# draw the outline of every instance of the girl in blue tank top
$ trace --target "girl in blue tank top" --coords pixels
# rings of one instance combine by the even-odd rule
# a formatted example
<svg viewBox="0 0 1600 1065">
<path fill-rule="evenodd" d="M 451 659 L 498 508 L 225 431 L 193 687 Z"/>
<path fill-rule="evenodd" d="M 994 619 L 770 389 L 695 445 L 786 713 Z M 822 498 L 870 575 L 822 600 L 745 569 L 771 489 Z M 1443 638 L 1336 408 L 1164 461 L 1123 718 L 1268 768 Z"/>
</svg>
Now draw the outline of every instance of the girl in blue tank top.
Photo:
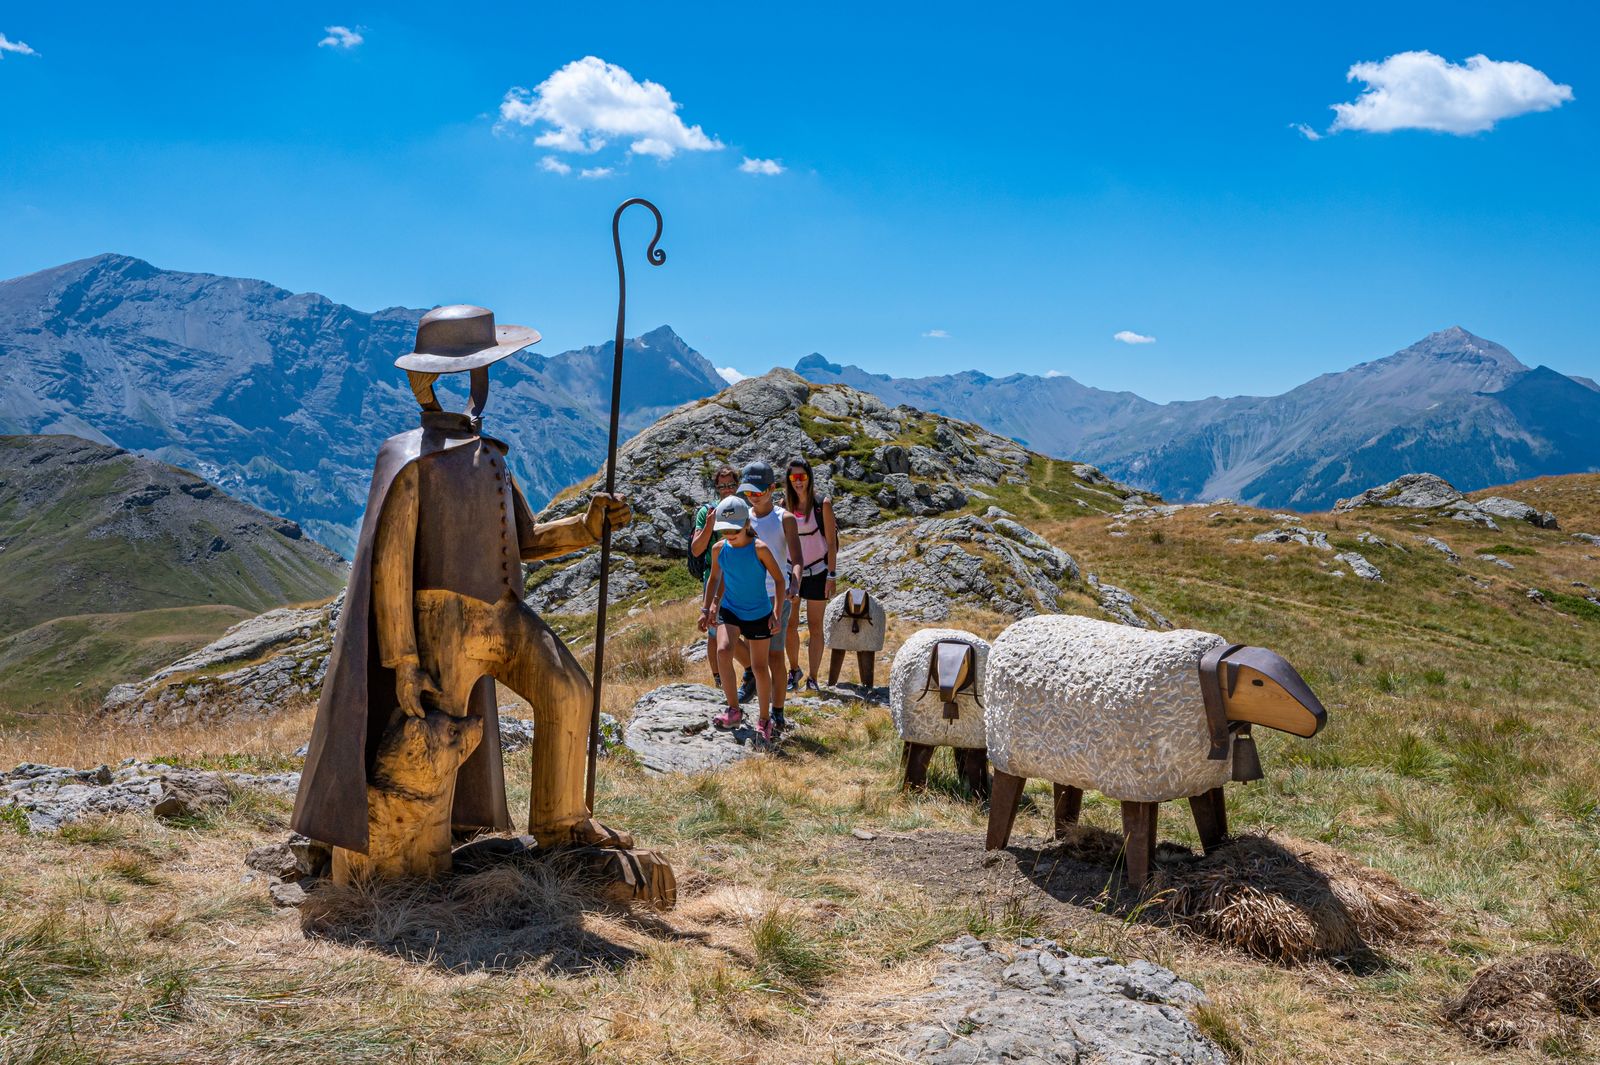
<svg viewBox="0 0 1600 1065">
<path fill-rule="evenodd" d="M 785 580 L 771 551 L 758 540 L 749 521 L 749 506 L 741 499 L 733 496 L 720 502 L 716 509 L 716 530 L 723 538 L 711 548 L 711 566 L 699 626 L 705 632 L 714 618 L 717 622 L 717 652 L 721 681 L 728 708 L 713 720 L 717 728 L 736 729 L 744 716 L 739 705 L 733 651 L 735 632 L 748 642 L 757 691 L 759 711 L 757 734 L 769 742 L 773 739 L 771 716 L 772 679 L 768 664 L 768 641 L 773 637 L 773 600 L 767 589 L 769 577 L 780 588 Z"/>
</svg>

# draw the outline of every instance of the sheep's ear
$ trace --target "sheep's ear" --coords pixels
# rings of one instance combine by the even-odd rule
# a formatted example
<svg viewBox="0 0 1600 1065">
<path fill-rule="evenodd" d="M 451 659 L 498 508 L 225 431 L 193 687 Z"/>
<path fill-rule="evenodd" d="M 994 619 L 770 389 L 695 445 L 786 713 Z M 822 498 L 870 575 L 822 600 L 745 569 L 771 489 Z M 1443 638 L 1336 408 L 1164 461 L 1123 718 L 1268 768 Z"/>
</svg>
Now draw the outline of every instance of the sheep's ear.
<svg viewBox="0 0 1600 1065">
<path fill-rule="evenodd" d="M 1228 720 L 1258 724 L 1303 737 L 1314 736 L 1326 723 L 1326 711 L 1304 680 L 1282 657 L 1265 648 L 1244 647 L 1230 654 L 1224 661 L 1224 703 Z"/>
</svg>

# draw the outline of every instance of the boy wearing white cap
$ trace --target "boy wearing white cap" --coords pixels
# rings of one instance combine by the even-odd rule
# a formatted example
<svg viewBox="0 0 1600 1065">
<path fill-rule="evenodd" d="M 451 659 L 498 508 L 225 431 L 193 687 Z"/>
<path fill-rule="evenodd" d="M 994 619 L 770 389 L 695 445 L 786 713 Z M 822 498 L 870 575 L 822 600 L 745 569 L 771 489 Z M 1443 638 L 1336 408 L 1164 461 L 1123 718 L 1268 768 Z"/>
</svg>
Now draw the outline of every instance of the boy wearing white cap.
<svg viewBox="0 0 1600 1065">
<path fill-rule="evenodd" d="M 782 630 L 776 625 L 770 588 L 783 586 L 784 578 L 770 549 L 755 536 L 750 505 L 735 495 L 720 501 L 715 510 L 714 529 L 723 538 L 711 548 L 711 573 L 706 585 L 699 627 L 704 632 L 715 618 L 717 622 L 717 648 L 722 686 L 729 707 L 713 721 L 721 729 L 737 728 L 743 717 L 734 680 L 733 646 L 736 632 L 748 641 L 758 700 L 758 735 L 769 743 L 775 736 L 770 710 L 774 685 L 769 667 L 769 644 L 775 634 L 781 650 Z"/>
</svg>

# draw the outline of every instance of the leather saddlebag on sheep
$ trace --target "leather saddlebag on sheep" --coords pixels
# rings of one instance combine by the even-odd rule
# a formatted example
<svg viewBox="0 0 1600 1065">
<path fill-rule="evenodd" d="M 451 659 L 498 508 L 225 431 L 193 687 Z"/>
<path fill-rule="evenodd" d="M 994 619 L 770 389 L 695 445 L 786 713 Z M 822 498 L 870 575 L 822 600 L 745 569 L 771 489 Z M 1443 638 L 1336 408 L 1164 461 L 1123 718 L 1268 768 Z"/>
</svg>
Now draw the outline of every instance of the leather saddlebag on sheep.
<svg viewBox="0 0 1600 1065">
<path fill-rule="evenodd" d="M 929 762 L 937 746 L 952 746 L 958 773 L 975 796 L 988 797 L 989 786 L 982 701 L 990 644 L 971 632 L 949 628 L 929 628 L 914 632 L 896 652 L 890 671 L 890 704 L 896 728 L 903 741 L 904 787 L 919 790 L 925 787 Z"/>
<path fill-rule="evenodd" d="M 883 649 L 886 633 L 886 615 L 882 604 L 864 589 L 849 589 L 834 598 L 827 607 L 824 620 L 826 644 L 830 649 L 829 685 L 837 685 L 846 651 L 856 651 L 860 684 L 868 688 L 873 687 L 876 653 Z"/>
<path fill-rule="evenodd" d="M 1258 778 L 1261 774 L 1249 728 L 1256 723 L 1308 738 L 1322 728 L 1326 714 L 1318 699 L 1286 660 L 1264 648 L 1231 645 L 1221 636 L 1194 630 L 1156 632 L 1074 616 L 1046 615 L 1015 622 L 996 639 L 991 652 L 984 696 L 986 737 L 994 776 L 987 846 L 993 850 L 1007 845 L 1023 786 L 1030 777 L 1054 783 L 1057 836 L 1077 820 L 1085 788 L 1121 801 L 1127 883 L 1142 887 L 1153 861 L 1158 803 L 1187 797 L 1203 844 L 1209 853 L 1227 837 L 1223 783 Z"/>
</svg>

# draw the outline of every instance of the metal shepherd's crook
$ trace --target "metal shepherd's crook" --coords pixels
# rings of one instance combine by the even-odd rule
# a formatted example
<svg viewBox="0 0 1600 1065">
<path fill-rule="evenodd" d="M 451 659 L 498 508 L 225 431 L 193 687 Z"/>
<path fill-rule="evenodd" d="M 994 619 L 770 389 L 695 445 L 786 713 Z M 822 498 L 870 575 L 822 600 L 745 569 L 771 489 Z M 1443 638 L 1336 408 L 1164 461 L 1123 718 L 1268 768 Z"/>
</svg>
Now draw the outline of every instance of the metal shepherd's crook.
<svg viewBox="0 0 1600 1065">
<path fill-rule="evenodd" d="M 619 294 L 612 379 L 607 460 L 605 470 L 605 492 L 609 495 L 615 492 L 615 471 L 618 436 L 626 308 L 626 282 L 619 228 L 620 218 L 629 207 L 638 204 L 648 208 L 655 218 L 655 232 L 646 251 L 647 261 L 654 266 L 663 265 L 667 254 L 656 247 L 662 235 L 663 222 L 660 210 L 648 200 L 636 197 L 626 200 L 615 210 L 612 226 L 618 276 Z M 593 697 L 588 754 L 586 804 L 592 813 L 595 805 L 596 763 L 600 740 L 600 722 L 608 593 L 608 585 L 611 527 L 608 517 L 602 524 L 600 566 L 593 669 Z"/>
</svg>

